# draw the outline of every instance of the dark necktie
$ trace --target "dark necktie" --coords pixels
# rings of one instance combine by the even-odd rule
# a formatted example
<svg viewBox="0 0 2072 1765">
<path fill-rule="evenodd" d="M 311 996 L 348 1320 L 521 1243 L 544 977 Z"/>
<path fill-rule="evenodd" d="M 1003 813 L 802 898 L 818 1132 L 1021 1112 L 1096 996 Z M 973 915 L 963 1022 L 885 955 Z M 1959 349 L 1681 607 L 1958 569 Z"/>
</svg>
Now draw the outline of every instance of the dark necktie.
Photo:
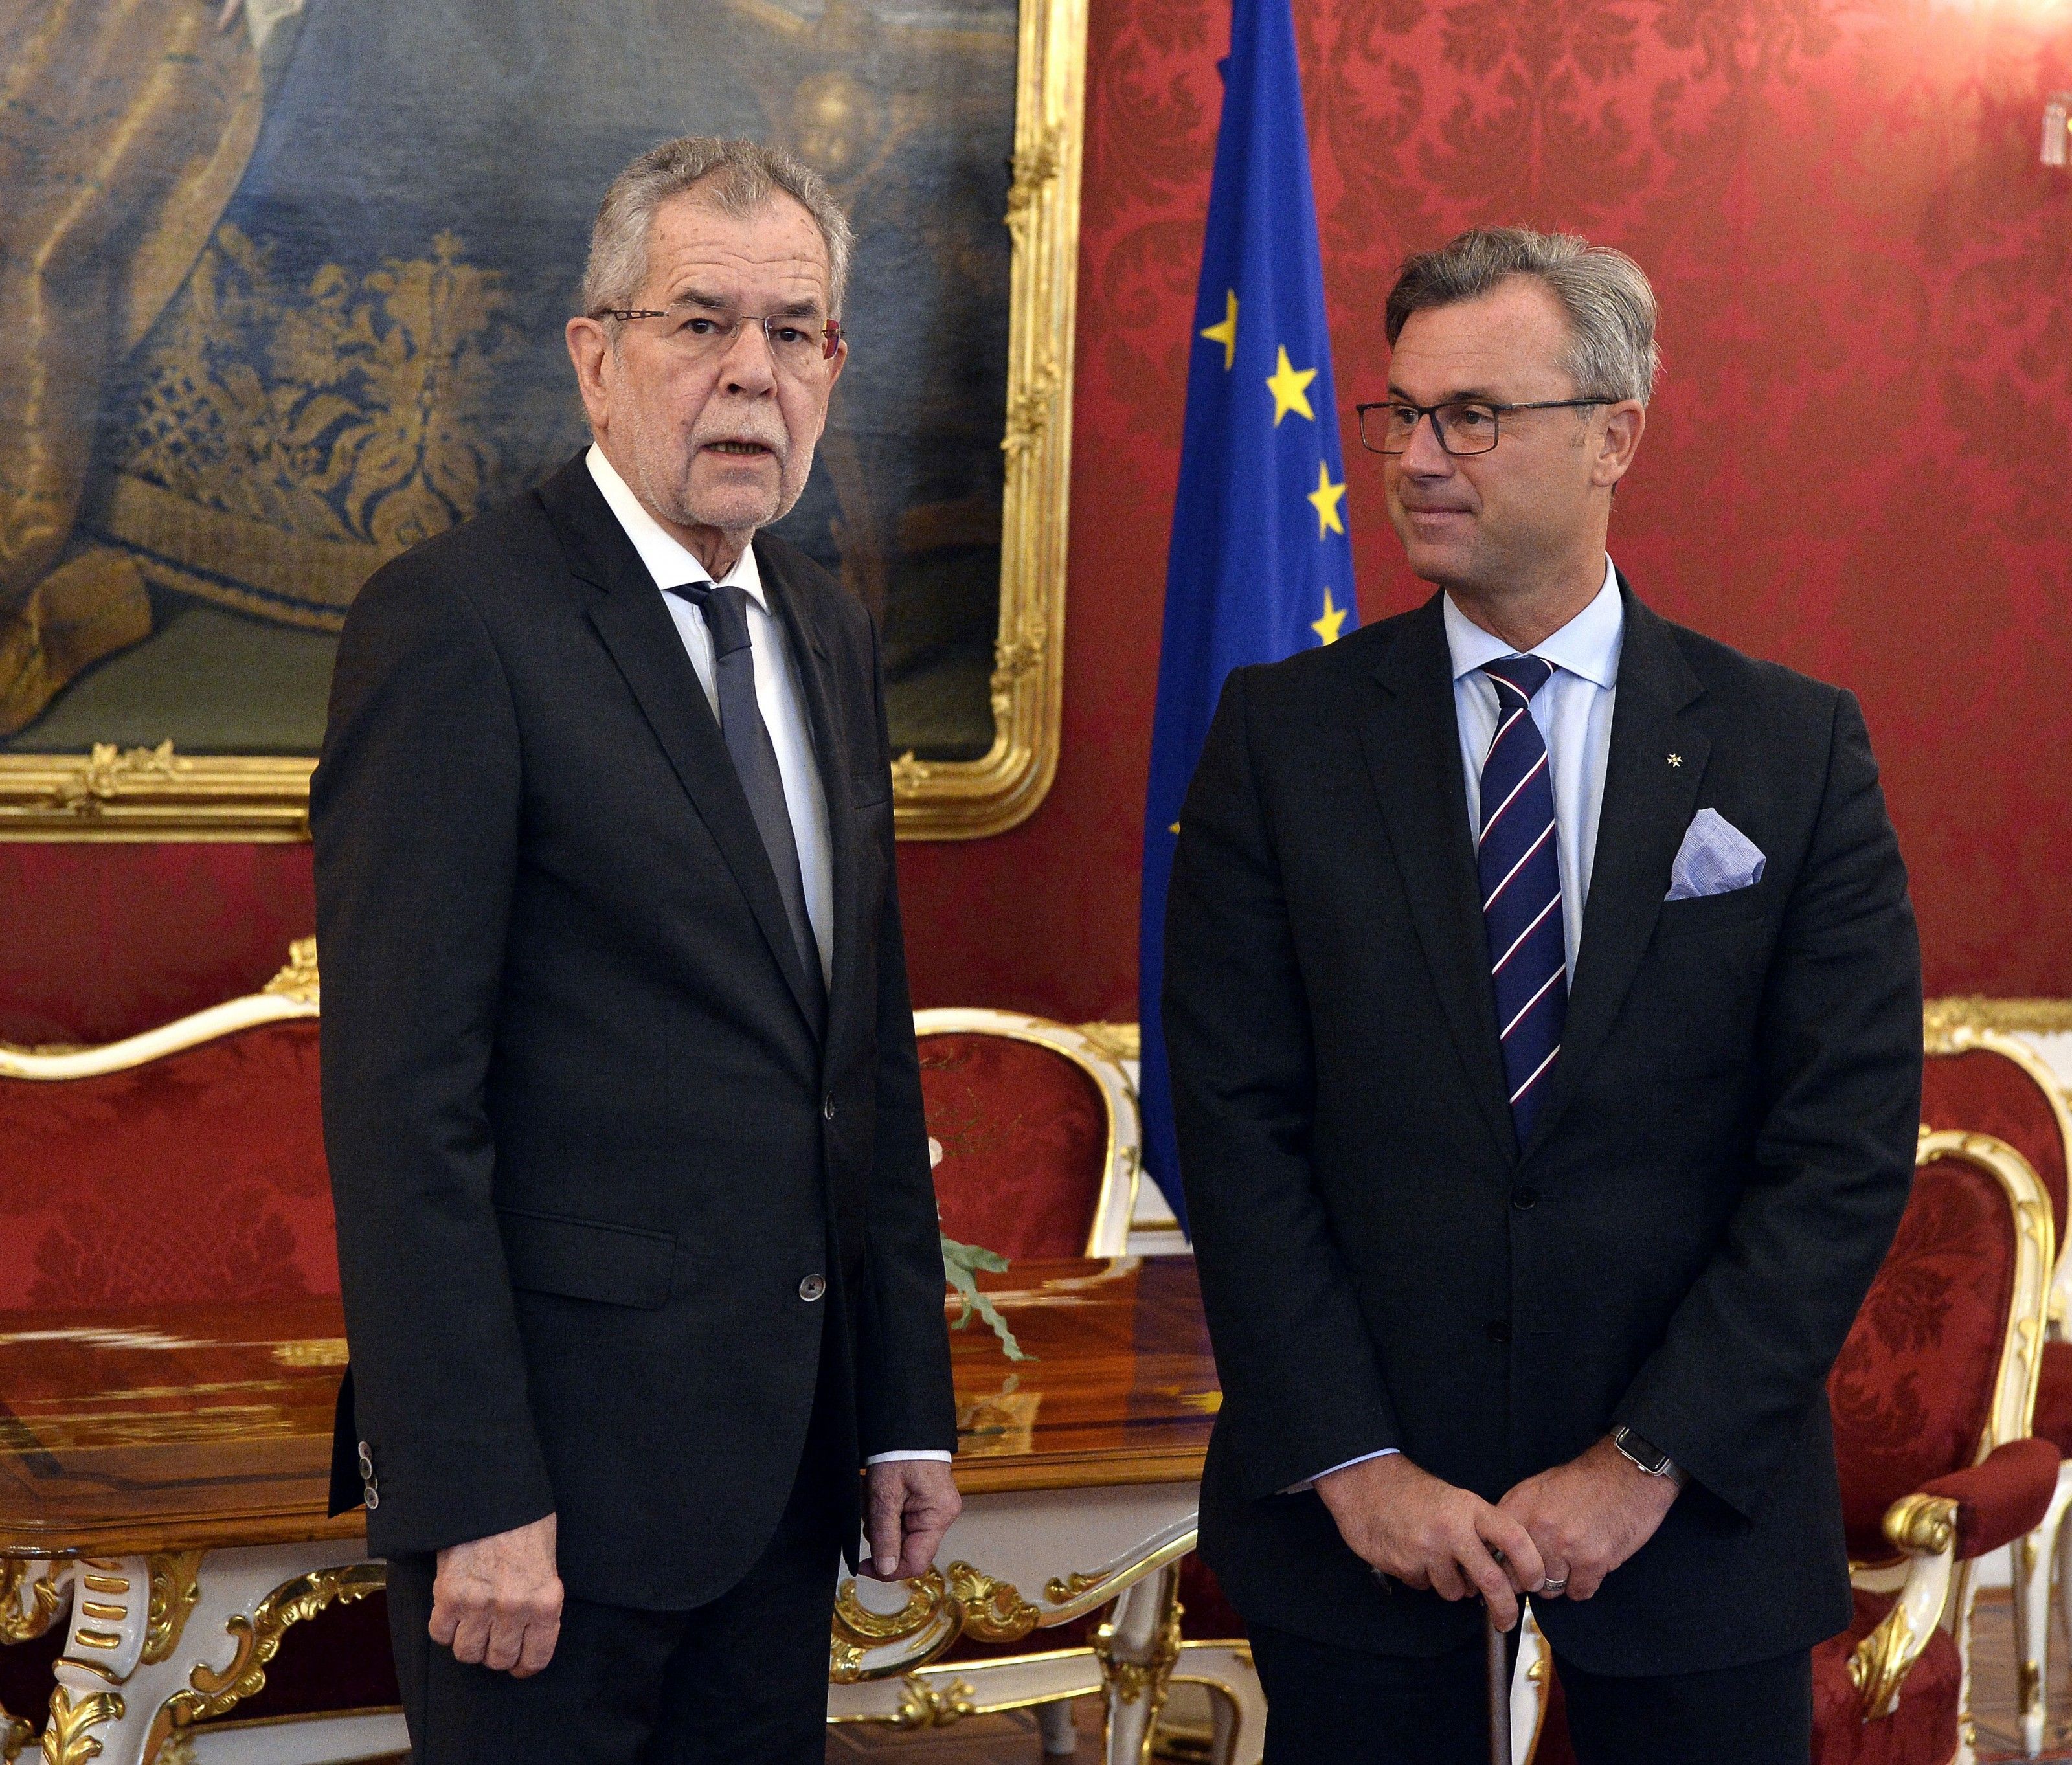
<svg viewBox="0 0 2072 1765">
<path fill-rule="evenodd" d="M 824 1010 L 824 987 L 819 949 L 805 903 L 798 850 L 775 748 L 757 699 L 746 591 L 739 586 L 706 581 L 668 590 L 697 606 L 711 634 L 722 733 L 768 857 L 802 963 L 816 1020 Z"/>
<path fill-rule="evenodd" d="M 1507 1084 L 1516 1134 L 1522 1146 L 1531 1133 L 1560 1042 L 1566 1010 L 1565 935 L 1548 750 L 1530 712 L 1529 701 L 1551 676 L 1554 665 L 1540 656 L 1514 655 L 1491 662 L 1482 668 L 1498 689 L 1498 724 L 1482 766 L 1478 866 Z"/>
</svg>

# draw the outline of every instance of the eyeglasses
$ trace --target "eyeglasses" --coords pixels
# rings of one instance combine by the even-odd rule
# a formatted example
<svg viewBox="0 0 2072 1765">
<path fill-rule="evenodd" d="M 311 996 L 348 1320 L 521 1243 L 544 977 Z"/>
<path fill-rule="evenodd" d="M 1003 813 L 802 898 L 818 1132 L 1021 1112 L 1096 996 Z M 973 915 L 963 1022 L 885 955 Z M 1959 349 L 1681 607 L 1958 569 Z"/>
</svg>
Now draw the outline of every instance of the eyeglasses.
<svg viewBox="0 0 2072 1765">
<path fill-rule="evenodd" d="M 650 319 L 668 319 L 675 322 L 663 335 L 664 343 L 690 360 L 699 362 L 722 357 L 730 350 L 745 325 L 755 324 L 762 328 L 775 363 L 787 372 L 802 372 L 815 361 L 833 359 L 840 348 L 843 331 L 839 320 L 816 321 L 812 315 L 762 315 L 731 313 L 723 309 L 692 307 L 668 309 L 598 308 L 587 315 L 594 319 L 610 319 L 623 322 Z"/>
<path fill-rule="evenodd" d="M 1486 401 L 1454 400 L 1428 407 L 1397 402 L 1371 402 L 1356 405 L 1361 443 L 1366 450 L 1388 456 L 1406 453 L 1420 421 L 1429 416 L 1438 445 L 1448 454 L 1456 457 L 1486 453 L 1496 448 L 1499 438 L 1499 418 L 1510 413 L 1540 409 L 1593 407 L 1614 401 L 1600 397 L 1521 403 L 1493 403 Z"/>
</svg>

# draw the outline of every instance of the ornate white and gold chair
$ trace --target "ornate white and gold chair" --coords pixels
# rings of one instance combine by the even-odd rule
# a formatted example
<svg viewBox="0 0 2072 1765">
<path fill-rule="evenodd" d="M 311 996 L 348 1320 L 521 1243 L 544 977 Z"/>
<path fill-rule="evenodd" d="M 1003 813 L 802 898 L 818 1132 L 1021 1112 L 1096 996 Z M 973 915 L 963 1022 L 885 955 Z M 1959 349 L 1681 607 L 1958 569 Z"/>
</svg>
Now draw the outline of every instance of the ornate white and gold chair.
<svg viewBox="0 0 2072 1765">
<path fill-rule="evenodd" d="M 1828 1383 L 1856 1600 L 1851 1626 L 1815 1650 L 1815 1765 L 1970 1763 L 1970 1631 L 1976 1559 L 2028 1533 L 2051 1501 L 2059 1470 L 2056 1448 L 2029 1435 L 2055 1247 L 2048 1195 L 2033 1170 L 2014 1148 L 1992 1136 L 1922 1129 L 1914 1188 L 1893 1245 L 1865 1300 Z M 1540 1726 L 1540 1699 L 1549 1693 L 1536 1765 L 1566 1765 L 1572 1759 L 1556 1679 L 1527 1660 L 1514 1702 L 1514 1734 L 1524 1737 Z"/>
<path fill-rule="evenodd" d="M 2067 1162 L 2072 1160 L 2072 1117 L 2056 1076 L 2017 1027 L 2045 1027 L 2072 1022 L 2072 1008 L 2062 1002 L 1952 998 L 1928 1001 L 1926 1009 L 1922 1121 L 1934 1129 L 1988 1133 L 2014 1146 L 2033 1168 L 2050 1198 L 2058 1253 L 2051 1295 L 2051 1337 L 2044 1349 L 2033 1430 L 2065 1455 L 2072 1455 L 2072 1341 L 2066 1340 L 2072 1294 L 2072 1257 L 2067 1257 Z M 2072 1576 L 2066 1576 L 2061 1560 L 2072 1502 L 2072 1472 L 2062 1472 L 2054 1497 L 2039 1527 L 2013 1545 L 2011 1555 L 2020 1718 L 2025 1750 L 2033 1758 L 2041 1751 L 2045 1731 L 2051 1577 L 2058 1571 L 2068 1623 L 2072 1623 Z"/>
<path fill-rule="evenodd" d="M 299 940 L 286 966 L 264 988 L 122 1040 L 93 1047 L 0 1048 L 0 1306 L 11 1330 L 34 1333 L 42 1316 L 61 1312 L 137 1319 L 142 1340 L 205 1309 L 320 1301 L 338 1294 L 335 1243 L 318 1092 L 319 982 L 314 940 Z M 72 1687 L 69 1719 L 79 1730 L 44 1746 L 44 1757 L 118 1759 L 144 1742 L 130 1729 L 151 1725 L 154 1691 L 182 1639 L 206 1646 L 207 1617 L 267 1638 L 236 1656 L 248 1665 L 208 1700 L 165 1706 L 198 1723 L 163 1756 L 309 1761 L 367 1758 L 404 1744 L 381 1601 L 379 1565 L 351 1564 L 356 1544 L 312 1545 L 306 1563 L 281 1549 L 212 1566 L 200 1590 L 202 1552 L 152 1555 L 141 1578 L 114 1561 L 88 1565 L 21 1557 L 0 1563 L 1 1761 L 34 1749 L 32 1712 L 50 1704 L 59 1648 L 106 1672 L 117 1665 L 128 1715 L 92 1733 L 80 1725 L 99 1681 Z M 150 1623 L 135 1645 L 106 1614 L 124 1608 L 113 1587 L 150 1583 Z M 342 1366 L 343 1343 L 328 1339 L 276 1345 L 298 1368 Z M 335 1598 L 309 1592 L 297 1565 L 319 1568 Z M 282 1631 L 302 1621 L 310 1627 L 277 1656 Z M 73 1646 L 83 1632 L 107 1652 L 98 1658 Z"/>
</svg>

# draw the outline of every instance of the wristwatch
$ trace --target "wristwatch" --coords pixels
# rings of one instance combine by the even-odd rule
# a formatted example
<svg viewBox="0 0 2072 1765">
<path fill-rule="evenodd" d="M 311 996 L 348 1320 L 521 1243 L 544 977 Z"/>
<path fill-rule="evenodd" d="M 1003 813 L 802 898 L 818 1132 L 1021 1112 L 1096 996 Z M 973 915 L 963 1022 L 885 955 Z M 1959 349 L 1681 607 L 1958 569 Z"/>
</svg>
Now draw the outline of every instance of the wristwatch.
<svg viewBox="0 0 2072 1765">
<path fill-rule="evenodd" d="M 1612 1442 L 1622 1455 L 1645 1473 L 1651 1476 L 1670 1479 L 1681 1485 L 1687 1476 L 1663 1451 L 1623 1424 L 1614 1430 Z"/>
</svg>

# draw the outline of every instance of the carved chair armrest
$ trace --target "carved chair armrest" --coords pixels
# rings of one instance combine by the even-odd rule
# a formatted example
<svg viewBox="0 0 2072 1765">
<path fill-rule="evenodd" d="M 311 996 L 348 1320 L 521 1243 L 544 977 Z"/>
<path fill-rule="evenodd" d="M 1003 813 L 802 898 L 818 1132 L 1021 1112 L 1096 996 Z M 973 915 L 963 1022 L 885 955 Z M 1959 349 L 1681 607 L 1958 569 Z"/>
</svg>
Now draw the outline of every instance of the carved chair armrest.
<svg viewBox="0 0 2072 1765">
<path fill-rule="evenodd" d="M 1910 1561 L 1905 1582 L 1887 1615 L 1859 1644 L 1851 1657 L 1848 1671 L 1860 1697 L 1865 1721 L 1888 1715 L 1896 1707 L 1905 1680 L 1939 1624 L 1956 1561 L 1966 1560 L 2025 1534 L 2039 1523 L 2055 1489 L 2059 1455 L 2048 1443 L 2026 1438 L 2003 1445 L 1979 1464 L 1938 1479 L 1892 1504 L 1882 1523 L 1885 1536 Z"/>
<path fill-rule="evenodd" d="M 2041 1524 L 2055 1492 L 2061 1462 L 2058 1450 L 2049 1442 L 2033 1438 L 2008 1442 L 1978 1464 L 1930 1482 L 1921 1494 L 1958 1501 L 1954 1547 L 1957 1561 L 1969 1560 L 2026 1535 Z M 1885 1524 L 1890 1537 L 1890 1516 Z"/>
<path fill-rule="evenodd" d="M 1959 1497 L 1916 1492 L 1894 1503 L 1885 1515 L 1882 1528 L 1889 1541 L 1910 1559 L 1904 1583 L 1888 1613 L 1857 1644 L 1848 1662 L 1849 1674 L 1860 1699 L 1864 1721 L 1889 1715 L 1896 1707 L 1905 1680 L 1934 1632 L 1946 1602 L 1955 1562 L 1957 1518 L 1962 1503 Z"/>
</svg>

